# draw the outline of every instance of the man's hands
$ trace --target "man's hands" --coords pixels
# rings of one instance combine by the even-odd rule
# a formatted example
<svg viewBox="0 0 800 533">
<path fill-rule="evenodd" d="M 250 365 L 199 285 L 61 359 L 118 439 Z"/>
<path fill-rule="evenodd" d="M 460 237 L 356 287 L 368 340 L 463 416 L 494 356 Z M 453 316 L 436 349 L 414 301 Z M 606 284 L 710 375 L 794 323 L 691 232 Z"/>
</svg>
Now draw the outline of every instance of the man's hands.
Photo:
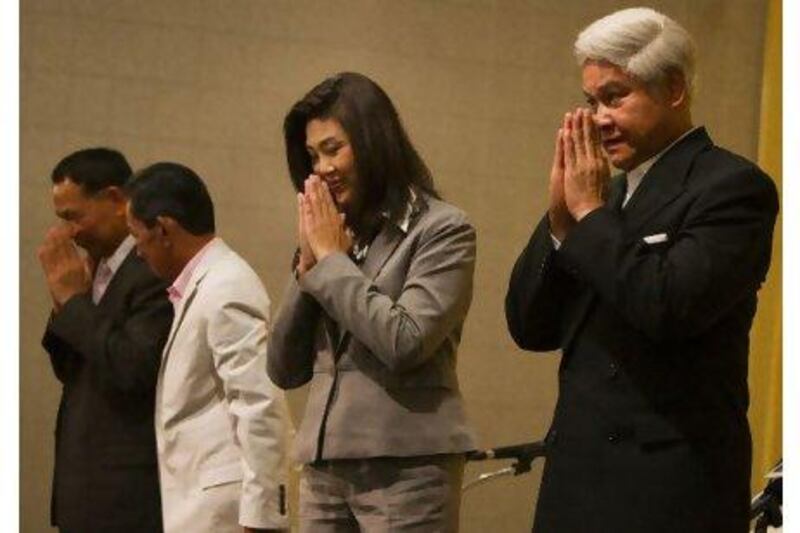
<svg viewBox="0 0 800 533">
<path fill-rule="evenodd" d="M 575 223 L 592 211 L 604 205 L 608 189 L 610 177 L 608 162 L 602 151 L 599 131 L 593 120 L 589 110 L 580 108 L 566 115 L 562 127 L 557 134 L 553 165 L 551 171 L 549 187 L 550 200 L 548 213 L 551 229 L 555 237 L 560 240 L 564 238 Z"/>
<path fill-rule="evenodd" d="M 81 257 L 73 242 L 68 228 L 64 225 L 58 225 L 49 229 L 42 244 L 38 250 L 38 257 L 44 271 L 49 290 L 53 299 L 56 312 L 73 296 L 91 291 L 92 279 L 92 265 L 90 259 Z"/>
<path fill-rule="evenodd" d="M 351 249 L 353 242 L 352 234 L 346 227 L 344 223 L 344 215 L 339 213 L 337 209 L 326 184 L 317 176 L 312 174 L 305 182 L 305 193 L 298 193 L 298 240 L 300 251 L 300 260 L 298 264 L 298 275 L 302 275 L 329 254 L 336 252 L 347 252 Z"/>
</svg>

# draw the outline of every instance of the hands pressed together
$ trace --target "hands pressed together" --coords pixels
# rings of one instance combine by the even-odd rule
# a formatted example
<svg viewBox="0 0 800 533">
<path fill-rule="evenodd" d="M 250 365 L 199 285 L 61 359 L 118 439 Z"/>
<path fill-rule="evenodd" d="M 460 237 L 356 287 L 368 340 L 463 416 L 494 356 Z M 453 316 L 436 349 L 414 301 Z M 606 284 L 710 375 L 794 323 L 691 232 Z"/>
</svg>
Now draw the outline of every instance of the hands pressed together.
<svg viewBox="0 0 800 533">
<path fill-rule="evenodd" d="M 549 209 L 548 213 L 552 234 L 561 241 L 573 226 L 590 212 L 604 205 L 608 190 L 610 175 L 608 162 L 602 151 L 599 131 L 593 120 L 591 110 L 578 108 L 573 112 L 567 113 L 556 137 L 555 151 L 549 186 Z"/>
<path fill-rule="evenodd" d="M 297 268 L 300 277 L 318 262 L 330 254 L 336 252 L 347 252 L 351 249 L 353 242 L 352 232 L 345 225 L 344 214 L 339 213 L 327 185 L 320 177 L 313 174 L 306 179 L 304 193 L 298 193 L 298 240 L 300 252 L 300 258 Z"/>
<path fill-rule="evenodd" d="M 81 257 L 73 241 L 68 227 L 60 224 L 49 229 L 42 244 L 38 250 L 38 257 L 46 277 L 46 281 L 54 303 L 56 312 L 73 296 L 91 291 L 93 267 L 90 257 Z"/>
</svg>

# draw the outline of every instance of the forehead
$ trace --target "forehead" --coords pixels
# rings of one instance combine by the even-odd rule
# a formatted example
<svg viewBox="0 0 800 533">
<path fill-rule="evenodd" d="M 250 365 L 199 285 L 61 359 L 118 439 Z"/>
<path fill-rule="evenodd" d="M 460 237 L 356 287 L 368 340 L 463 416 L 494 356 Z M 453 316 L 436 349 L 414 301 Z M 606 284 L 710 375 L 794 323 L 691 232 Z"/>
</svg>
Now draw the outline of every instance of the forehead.
<svg viewBox="0 0 800 533">
<path fill-rule="evenodd" d="M 52 190 L 53 200 L 56 205 L 73 205 L 85 202 L 89 200 L 89 196 L 85 194 L 82 187 L 72 181 L 68 178 L 64 178 L 61 182 L 53 184 Z"/>
<path fill-rule="evenodd" d="M 584 92 L 592 94 L 609 86 L 616 85 L 620 85 L 630 87 L 638 84 L 637 80 L 633 77 L 625 72 L 621 67 L 604 61 L 590 61 L 584 63 L 582 70 L 582 80 Z"/>
<path fill-rule="evenodd" d="M 306 143 L 310 146 L 316 146 L 330 138 L 342 140 L 347 140 L 347 136 L 340 122 L 334 118 L 316 118 L 309 121 L 306 126 Z"/>
</svg>

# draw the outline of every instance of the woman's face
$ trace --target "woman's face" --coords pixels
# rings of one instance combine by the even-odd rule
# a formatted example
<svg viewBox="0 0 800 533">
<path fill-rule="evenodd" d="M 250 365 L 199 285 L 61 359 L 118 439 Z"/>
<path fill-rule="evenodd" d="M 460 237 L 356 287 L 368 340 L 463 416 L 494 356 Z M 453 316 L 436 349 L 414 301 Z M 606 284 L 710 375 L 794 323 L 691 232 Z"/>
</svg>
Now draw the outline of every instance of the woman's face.
<svg viewBox="0 0 800 533">
<path fill-rule="evenodd" d="M 313 173 L 321 178 L 327 185 L 340 211 L 347 213 L 352 213 L 356 203 L 358 180 L 355 163 L 355 158 L 349 138 L 338 120 L 334 118 L 317 118 L 309 121 L 306 126 L 306 146 L 310 159 Z"/>
</svg>

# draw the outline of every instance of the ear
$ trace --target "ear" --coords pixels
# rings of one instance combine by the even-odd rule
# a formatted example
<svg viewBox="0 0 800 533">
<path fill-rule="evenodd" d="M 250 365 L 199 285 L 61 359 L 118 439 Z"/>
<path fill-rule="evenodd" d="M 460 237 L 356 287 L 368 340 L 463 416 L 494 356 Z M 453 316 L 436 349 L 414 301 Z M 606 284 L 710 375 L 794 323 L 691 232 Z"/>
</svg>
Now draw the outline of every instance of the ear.
<svg viewBox="0 0 800 533">
<path fill-rule="evenodd" d="M 163 232 L 163 235 L 169 237 L 175 236 L 177 232 L 182 229 L 176 220 L 169 216 L 163 215 L 156 217 L 158 224 Z"/>
<path fill-rule="evenodd" d="M 671 70 L 668 74 L 668 95 L 670 107 L 675 108 L 673 109 L 679 108 L 687 104 L 689 99 L 689 93 L 685 78 L 682 72 L 675 70 Z"/>
<path fill-rule="evenodd" d="M 108 186 L 103 190 L 103 194 L 109 199 L 116 203 L 120 203 L 124 206 L 127 202 L 127 196 L 124 192 L 121 187 L 115 186 Z"/>
</svg>

